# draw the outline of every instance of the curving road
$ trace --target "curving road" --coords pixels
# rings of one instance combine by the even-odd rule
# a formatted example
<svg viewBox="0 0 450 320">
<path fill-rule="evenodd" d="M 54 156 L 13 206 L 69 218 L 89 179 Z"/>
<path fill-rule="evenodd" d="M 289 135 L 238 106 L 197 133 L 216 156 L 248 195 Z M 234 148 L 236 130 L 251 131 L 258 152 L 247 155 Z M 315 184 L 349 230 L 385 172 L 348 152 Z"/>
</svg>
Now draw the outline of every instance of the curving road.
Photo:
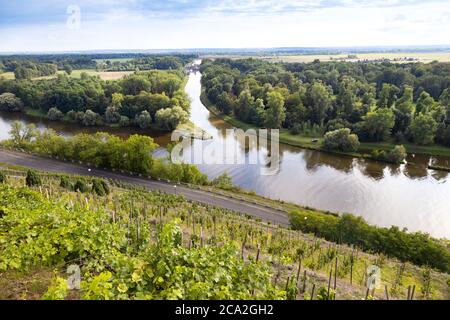
<svg viewBox="0 0 450 320">
<path fill-rule="evenodd" d="M 19 152 L 0 150 L 0 162 L 27 167 L 48 172 L 55 172 L 98 177 L 119 180 L 132 184 L 142 186 L 151 191 L 159 190 L 166 193 L 175 194 L 182 194 L 189 200 L 196 201 L 201 203 L 215 206 L 245 214 L 276 224 L 284 226 L 289 226 L 289 220 L 286 212 L 247 202 L 243 200 L 233 199 L 200 190 L 191 189 L 186 187 L 143 178 L 99 169 L 89 169 L 83 166 L 75 164 L 37 156 Z"/>
</svg>

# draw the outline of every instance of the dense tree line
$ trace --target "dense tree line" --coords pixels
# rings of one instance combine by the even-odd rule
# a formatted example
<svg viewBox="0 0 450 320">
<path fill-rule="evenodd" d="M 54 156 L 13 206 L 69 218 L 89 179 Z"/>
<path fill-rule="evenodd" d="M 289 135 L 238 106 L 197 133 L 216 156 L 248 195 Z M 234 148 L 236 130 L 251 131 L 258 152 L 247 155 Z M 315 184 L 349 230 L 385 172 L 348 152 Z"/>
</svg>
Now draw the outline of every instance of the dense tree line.
<svg viewBox="0 0 450 320">
<path fill-rule="evenodd" d="M 133 135 L 125 139 L 106 133 L 86 134 L 79 134 L 69 137 L 59 136 L 54 130 L 37 130 L 34 125 L 25 126 L 19 122 L 14 122 L 10 133 L 11 139 L 3 142 L 4 146 L 22 149 L 44 155 L 74 161 L 79 161 L 94 166 L 149 176 L 175 181 L 202 185 L 208 183 L 207 177 L 198 170 L 197 166 L 186 164 L 175 164 L 163 159 L 153 159 L 153 152 L 158 146 L 151 137 L 139 135 Z"/>
<path fill-rule="evenodd" d="M 105 60 L 99 67 L 105 69 L 109 71 L 120 71 L 151 70 L 155 69 L 160 70 L 177 70 L 181 68 L 192 60 L 192 56 L 148 56 L 146 57 L 141 57 L 124 61 Z"/>
<path fill-rule="evenodd" d="M 188 97 L 184 91 L 183 85 L 185 74 L 180 70 L 164 71 L 154 70 L 146 72 L 138 72 L 116 81 L 103 81 L 99 77 L 82 74 L 81 79 L 74 79 L 64 75 L 60 75 L 55 79 L 35 81 L 27 80 L 0 80 L 0 109 L 4 111 L 20 111 L 25 107 L 45 113 L 50 120 L 59 120 L 63 119 L 89 126 L 107 124 L 127 126 L 132 125 L 139 126 L 143 128 L 154 126 L 169 130 L 173 129 L 180 123 L 187 121 L 190 104 Z"/>
<path fill-rule="evenodd" d="M 225 114 L 232 114 L 242 121 L 260 126 L 290 129 L 293 134 L 307 135 L 312 132 L 323 135 L 327 132 L 347 128 L 357 135 L 360 141 L 379 141 L 412 142 L 422 145 L 438 143 L 450 146 L 450 64 L 434 62 L 429 64 L 415 63 L 395 64 L 391 63 L 353 62 L 275 63 L 271 63 L 256 59 L 235 60 L 218 59 L 214 61 L 205 60 L 202 65 L 202 84 L 209 101 Z"/>
<path fill-rule="evenodd" d="M 0 72 L 17 72 L 16 79 L 28 79 L 20 76 L 25 75 L 33 77 L 45 76 L 54 74 L 58 70 L 65 70 L 69 68 L 73 70 L 88 69 L 100 69 L 109 71 L 113 71 L 160 70 L 178 70 L 191 61 L 196 56 L 190 55 L 176 55 L 170 56 L 162 55 L 140 54 L 63 54 L 59 55 L 13 55 L 0 58 Z"/>
<path fill-rule="evenodd" d="M 53 75 L 57 72 L 58 68 L 56 64 L 50 63 L 40 63 L 25 59 L 20 59 L 18 60 L 5 60 L 0 63 L 0 71 L 5 71 L 14 72 L 15 78 L 18 79 L 30 79 L 40 77 Z"/>
<path fill-rule="evenodd" d="M 290 213 L 290 221 L 293 229 L 308 233 L 313 233 L 317 236 L 322 237 L 328 240 L 358 246 L 364 250 L 369 251 L 387 254 L 388 256 L 397 258 L 402 261 L 409 261 L 419 265 L 430 266 L 444 272 L 450 272 L 450 250 L 444 244 L 424 233 L 408 233 L 399 229 L 398 227 L 384 228 L 368 225 L 363 218 L 347 214 L 340 217 L 324 214 L 318 214 L 317 212 L 299 211 Z"/>
</svg>

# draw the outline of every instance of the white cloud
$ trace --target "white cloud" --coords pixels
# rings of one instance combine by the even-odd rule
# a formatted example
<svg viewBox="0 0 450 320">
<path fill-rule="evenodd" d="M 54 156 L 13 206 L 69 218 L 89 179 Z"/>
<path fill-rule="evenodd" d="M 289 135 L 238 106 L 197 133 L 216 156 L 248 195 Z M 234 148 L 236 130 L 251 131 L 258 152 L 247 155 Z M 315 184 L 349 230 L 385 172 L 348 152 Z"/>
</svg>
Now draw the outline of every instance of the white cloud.
<svg viewBox="0 0 450 320">
<path fill-rule="evenodd" d="M 68 30 L 63 23 L 14 26 L 0 26 L 0 51 L 58 51 L 104 49 L 140 49 L 214 47 L 222 48 L 226 47 L 333 46 L 402 45 L 420 45 L 449 44 L 450 20 L 448 1 L 437 0 L 424 2 L 415 0 L 403 1 L 396 0 L 380 1 L 332 0 L 312 1 L 308 0 L 300 1 L 276 0 L 246 1 L 230 0 L 223 2 L 211 1 L 209 6 L 180 17 L 173 15 L 160 19 L 160 14 L 150 8 L 139 10 L 135 9 L 143 6 L 142 1 L 128 1 L 125 5 L 115 0 L 102 0 L 106 10 L 97 10 L 96 14 L 86 15 L 82 5 L 82 30 Z M 187 13 L 189 6 L 183 7 L 184 0 L 172 0 L 157 12 L 169 12 L 169 5 L 181 6 Z"/>
</svg>

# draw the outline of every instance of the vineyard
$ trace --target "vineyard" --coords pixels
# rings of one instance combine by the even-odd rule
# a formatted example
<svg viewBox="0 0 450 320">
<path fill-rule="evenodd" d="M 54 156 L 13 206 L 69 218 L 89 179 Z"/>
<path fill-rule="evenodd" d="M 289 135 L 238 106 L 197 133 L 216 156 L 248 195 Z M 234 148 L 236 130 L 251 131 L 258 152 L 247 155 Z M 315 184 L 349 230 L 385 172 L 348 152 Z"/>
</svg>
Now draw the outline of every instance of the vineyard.
<svg viewBox="0 0 450 320">
<path fill-rule="evenodd" d="M 384 255 L 365 253 L 358 248 L 336 244 L 310 235 L 260 221 L 229 211 L 188 201 L 183 196 L 149 192 L 117 181 L 5 169 L 0 176 L 0 299 L 264 299 L 321 300 L 361 299 L 372 300 L 415 300 L 450 299 L 450 275 L 432 269 L 399 262 Z M 367 270 L 381 269 L 379 286 L 367 288 L 374 275 Z M 68 270 L 79 270 L 80 280 L 79 287 L 73 288 L 69 285 L 72 274 Z"/>
</svg>

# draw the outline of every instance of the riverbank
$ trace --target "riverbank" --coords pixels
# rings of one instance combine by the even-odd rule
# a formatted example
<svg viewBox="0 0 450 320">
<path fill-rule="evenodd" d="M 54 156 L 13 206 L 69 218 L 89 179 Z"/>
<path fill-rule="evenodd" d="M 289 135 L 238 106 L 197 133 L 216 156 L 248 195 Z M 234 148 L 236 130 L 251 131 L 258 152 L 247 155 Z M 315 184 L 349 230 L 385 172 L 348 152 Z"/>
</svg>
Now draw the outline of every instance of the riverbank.
<svg viewBox="0 0 450 320">
<path fill-rule="evenodd" d="M 381 161 L 373 159 L 371 155 L 372 151 L 377 150 L 390 151 L 397 145 L 393 142 L 371 143 L 361 143 L 359 150 L 359 152 L 351 153 L 325 150 L 322 146 L 323 138 L 321 137 L 314 138 L 291 134 L 288 129 L 280 129 L 280 142 L 284 144 L 305 149 L 313 150 L 335 154 L 357 158 L 370 159 L 376 161 Z M 201 101 L 208 109 L 208 110 L 228 123 L 233 126 L 244 130 L 253 129 L 258 129 L 253 125 L 245 123 L 234 117 L 222 113 L 209 101 L 202 88 Z M 443 156 L 450 157 L 450 148 L 438 145 L 426 146 L 421 146 L 407 143 L 403 144 L 409 154 L 420 154 L 430 156 Z"/>
<path fill-rule="evenodd" d="M 194 123 L 189 120 L 186 122 L 178 125 L 176 129 L 182 136 L 202 140 L 207 140 L 212 139 L 212 136 L 207 132 L 201 128 L 197 127 Z M 23 111 L 24 114 L 39 121 L 45 120 L 50 121 L 47 117 L 45 113 L 40 110 L 33 109 L 29 108 L 25 108 Z M 154 125 L 152 125 L 146 129 L 170 133 L 170 130 L 163 129 Z M 66 114 L 62 119 L 54 122 L 60 122 L 64 123 L 77 124 L 69 119 Z M 117 128 L 121 127 L 117 124 L 111 124 L 105 123 L 100 126 L 95 126 L 93 127 L 99 127 Z"/>
</svg>

